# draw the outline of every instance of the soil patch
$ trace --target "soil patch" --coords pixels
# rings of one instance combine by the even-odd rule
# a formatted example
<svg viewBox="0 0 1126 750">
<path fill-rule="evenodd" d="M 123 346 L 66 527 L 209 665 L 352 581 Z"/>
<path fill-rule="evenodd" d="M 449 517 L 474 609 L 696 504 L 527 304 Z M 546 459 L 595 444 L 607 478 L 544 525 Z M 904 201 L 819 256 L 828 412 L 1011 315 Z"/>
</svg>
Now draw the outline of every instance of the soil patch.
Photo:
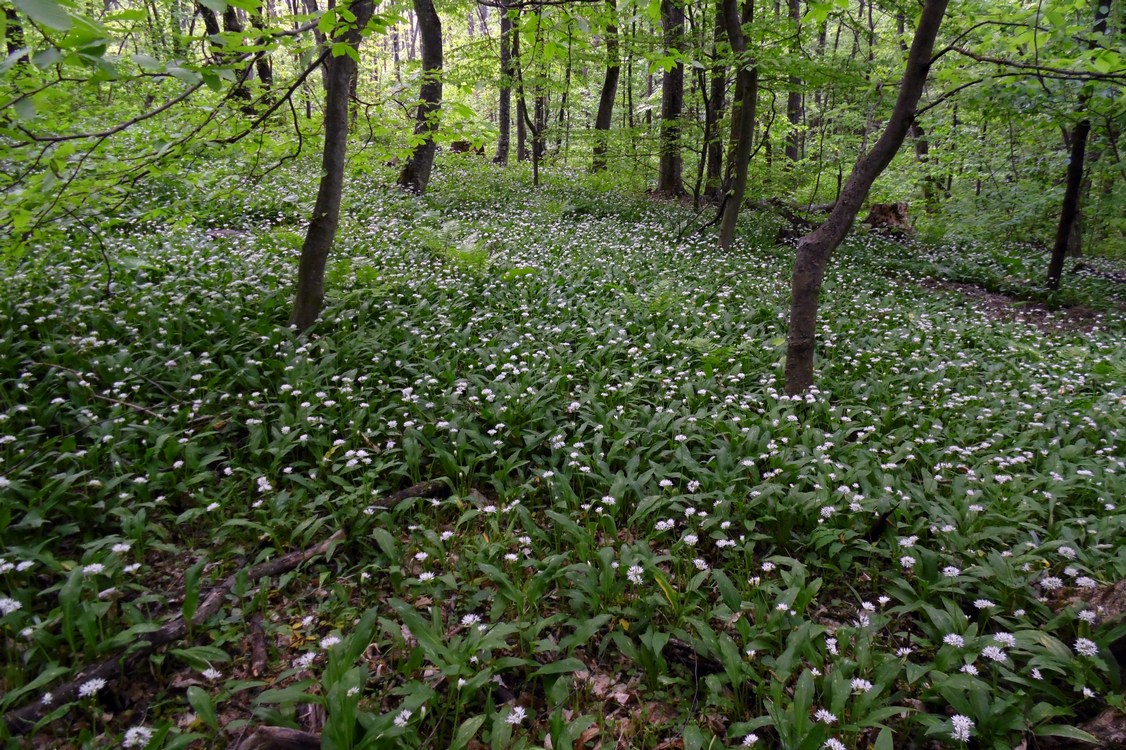
<svg viewBox="0 0 1126 750">
<path fill-rule="evenodd" d="M 1003 294 L 990 291 L 978 285 L 952 282 L 927 277 L 920 284 L 927 289 L 958 292 L 993 319 L 1020 322 L 1032 325 L 1048 333 L 1087 332 L 1103 327 L 1104 314 L 1083 306 L 1064 307 L 1053 309 L 1043 303 L 1026 301 Z"/>
</svg>

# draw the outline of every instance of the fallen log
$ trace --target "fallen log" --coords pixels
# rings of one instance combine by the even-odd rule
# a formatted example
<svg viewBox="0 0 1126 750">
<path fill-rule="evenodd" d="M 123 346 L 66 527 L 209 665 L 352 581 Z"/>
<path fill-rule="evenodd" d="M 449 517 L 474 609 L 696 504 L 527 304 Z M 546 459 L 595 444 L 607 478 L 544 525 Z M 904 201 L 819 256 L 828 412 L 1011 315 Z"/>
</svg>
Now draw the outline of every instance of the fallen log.
<svg viewBox="0 0 1126 750">
<path fill-rule="evenodd" d="M 321 746 L 321 737 L 316 734 L 287 728 L 264 726 L 257 729 L 248 737 L 236 746 L 234 750 L 318 750 Z"/>
<path fill-rule="evenodd" d="M 40 720 L 58 706 L 74 700 L 81 686 L 93 679 L 112 680 L 125 675 L 158 649 L 184 638 L 188 634 L 189 624 L 180 615 L 160 628 L 145 636 L 145 643 L 127 656 L 118 654 L 81 671 L 75 679 L 51 690 L 53 701 L 46 706 L 37 698 L 31 703 L 4 715 L 4 722 L 12 735 L 21 735 L 33 731 Z M 292 570 L 304 562 L 326 553 L 345 537 L 344 531 L 338 531 L 314 547 L 290 553 L 252 567 L 247 573 L 247 579 L 252 582 Z M 212 590 L 191 617 L 190 626 L 199 626 L 219 611 L 227 594 L 234 588 L 238 580 L 238 575 L 230 575 Z"/>
</svg>

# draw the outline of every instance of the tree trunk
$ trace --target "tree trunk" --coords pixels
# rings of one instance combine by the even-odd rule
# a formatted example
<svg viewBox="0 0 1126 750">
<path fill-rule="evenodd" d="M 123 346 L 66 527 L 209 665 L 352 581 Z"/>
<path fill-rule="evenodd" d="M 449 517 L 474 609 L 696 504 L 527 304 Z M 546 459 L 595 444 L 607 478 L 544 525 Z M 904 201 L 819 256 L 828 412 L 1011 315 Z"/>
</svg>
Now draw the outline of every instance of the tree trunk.
<svg viewBox="0 0 1126 750">
<path fill-rule="evenodd" d="M 513 24 L 506 7 L 502 4 L 500 8 L 500 82 L 498 112 L 498 128 L 499 132 L 497 150 L 494 163 L 507 166 L 510 147 L 511 115 L 511 84 L 513 79 L 510 46 L 513 30 Z"/>
<path fill-rule="evenodd" d="M 350 80 L 356 75 L 357 64 L 348 54 L 326 59 L 325 65 L 328 69 L 325 111 L 325 129 L 321 178 L 313 215 L 308 228 L 300 259 L 294 307 L 289 324 L 304 332 L 315 322 L 323 307 L 325 265 L 337 230 L 342 193 L 348 133 L 348 97 Z M 349 8 L 356 17 L 356 22 L 332 41 L 355 47 L 359 45 L 362 31 L 372 16 L 374 0 L 358 0 Z"/>
<path fill-rule="evenodd" d="M 1091 123 L 1089 117 L 1084 117 L 1075 127 L 1070 139 L 1070 156 L 1068 164 L 1066 186 L 1054 245 L 1048 271 L 1047 284 L 1049 289 L 1059 290 L 1064 261 L 1072 242 L 1072 234 L 1077 222 L 1083 178 L 1086 145 L 1091 128 Z M 1096 3 L 1094 30 L 1096 34 L 1106 34 L 1109 3 Z M 1081 95 L 1079 108 L 1081 112 L 1086 109 L 1088 99 L 1086 95 Z M 1089 48 L 1094 49 L 1097 43 L 1093 38 L 1089 43 Z"/>
<path fill-rule="evenodd" d="M 1071 135 L 1071 144 L 1064 197 L 1048 272 L 1047 283 L 1049 289 L 1058 290 L 1060 285 L 1065 257 L 1067 256 L 1079 210 L 1079 201 L 1083 178 L 1086 145 L 1091 128 L 1091 123 L 1087 118 L 1077 124 Z"/>
<path fill-rule="evenodd" d="M 788 79 L 790 89 L 787 99 L 787 118 L 789 123 L 785 151 L 786 157 L 792 162 L 798 161 L 801 157 L 801 135 L 799 129 L 803 118 L 802 105 L 802 95 L 799 89 L 802 81 L 796 76 L 791 75 Z M 794 51 L 800 50 L 800 36 L 801 0 L 789 0 L 788 11 L 788 16 L 794 27 L 795 40 Z"/>
<path fill-rule="evenodd" d="M 717 4 L 717 11 L 712 50 L 713 61 L 705 126 L 709 134 L 706 152 L 706 161 L 705 195 L 714 200 L 721 200 L 723 192 L 723 139 L 719 127 L 725 107 L 725 99 L 727 80 L 726 66 L 720 61 L 719 47 L 726 32 L 724 4 L 721 2 Z"/>
<path fill-rule="evenodd" d="M 792 279 L 792 293 L 785 372 L 785 391 L 791 395 L 803 392 L 812 385 L 815 335 L 820 291 L 826 266 L 831 254 L 845 237 L 873 183 L 894 157 L 906 136 L 928 75 L 934 43 L 949 0 L 926 0 L 907 59 L 895 107 L 884 131 L 871 150 L 856 163 L 827 220 L 811 233 L 799 239 Z"/>
<path fill-rule="evenodd" d="M 441 23 L 432 0 L 414 0 L 415 13 L 418 19 L 423 73 L 419 104 L 416 115 L 415 137 L 423 139 L 414 148 L 399 177 L 399 186 L 417 195 L 425 192 L 433 166 L 436 148 L 434 137 L 439 125 L 442 91 L 442 75 L 443 59 Z"/>
<path fill-rule="evenodd" d="M 616 0 L 607 0 L 607 7 L 612 19 L 607 23 L 606 32 L 607 67 L 600 97 L 595 122 L 595 143 L 593 151 L 592 171 L 598 172 L 606 169 L 606 161 L 608 134 L 612 124 L 613 107 L 620 73 L 620 59 L 618 35 L 616 24 Z"/>
<path fill-rule="evenodd" d="M 684 67 L 682 62 L 678 61 L 671 69 L 665 71 L 662 78 L 662 96 L 659 169 L 656 190 L 658 194 L 672 197 L 685 194 L 682 179 L 683 165 L 680 141 L 681 126 L 679 122 L 683 108 L 684 84 Z M 684 12 L 679 0 L 661 0 L 662 25 L 664 30 L 666 48 L 683 52 Z"/>
<path fill-rule="evenodd" d="M 13 8 L 4 8 L 5 20 L 5 40 L 7 53 L 9 57 L 15 54 L 25 47 L 25 35 L 21 21 L 15 9 Z M 17 61 L 21 64 L 28 62 L 29 58 L 25 52 Z"/>
<path fill-rule="evenodd" d="M 733 159 L 731 164 L 733 184 L 730 193 L 724 202 L 718 240 L 720 248 L 729 248 L 734 241 L 738 215 L 745 195 L 749 162 L 755 126 L 758 91 L 758 68 L 748 59 L 746 41 L 743 31 L 743 21 L 753 22 L 754 0 L 745 0 L 745 10 L 741 19 L 737 0 L 722 0 L 729 41 L 737 61 L 736 73 L 740 82 L 741 100 L 738 104 L 740 114 L 732 120 Z"/>
</svg>

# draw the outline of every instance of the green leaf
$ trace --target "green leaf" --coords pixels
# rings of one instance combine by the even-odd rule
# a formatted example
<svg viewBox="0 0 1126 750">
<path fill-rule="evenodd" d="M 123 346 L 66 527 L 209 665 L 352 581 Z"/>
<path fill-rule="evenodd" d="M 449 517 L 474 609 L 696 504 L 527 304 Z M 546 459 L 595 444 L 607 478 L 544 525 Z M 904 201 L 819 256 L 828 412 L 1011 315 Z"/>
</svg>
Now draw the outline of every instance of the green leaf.
<svg viewBox="0 0 1126 750">
<path fill-rule="evenodd" d="M 32 20 L 50 29 L 58 31 L 68 31 L 72 25 L 72 21 L 66 9 L 59 3 L 54 0 L 12 0 L 12 4 L 19 10 L 23 12 Z"/>
<path fill-rule="evenodd" d="M 569 657 L 545 665 L 532 674 L 535 676 L 540 676 L 562 674 L 585 670 L 587 666 L 577 658 Z"/>
<path fill-rule="evenodd" d="M 486 718 L 483 714 L 466 720 L 461 725 L 458 729 L 449 747 L 449 750 L 463 750 L 473 738 L 484 723 Z"/>
<path fill-rule="evenodd" d="M 193 685 L 187 689 L 187 697 L 190 704 L 202 720 L 212 729 L 216 731 L 220 730 L 217 714 L 211 695 L 198 686 Z"/>
<path fill-rule="evenodd" d="M 196 611 L 200 593 L 200 578 L 207 559 L 202 559 L 185 572 L 185 584 L 182 612 L 183 618 L 186 622 L 190 623 Z"/>
<path fill-rule="evenodd" d="M 199 0 L 200 4 L 218 14 L 222 14 L 226 10 L 227 4 L 224 0 Z"/>
<path fill-rule="evenodd" d="M 1093 735 L 1076 727 L 1068 725 L 1046 725 L 1036 729 L 1034 733 L 1038 736 L 1054 736 L 1066 738 L 1084 742 L 1096 745 L 1100 743 L 1099 739 Z"/>
<path fill-rule="evenodd" d="M 874 745 L 874 750 L 894 750 L 893 731 L 889 728 L 885 727 L 880 732 Z"/>
</svg>

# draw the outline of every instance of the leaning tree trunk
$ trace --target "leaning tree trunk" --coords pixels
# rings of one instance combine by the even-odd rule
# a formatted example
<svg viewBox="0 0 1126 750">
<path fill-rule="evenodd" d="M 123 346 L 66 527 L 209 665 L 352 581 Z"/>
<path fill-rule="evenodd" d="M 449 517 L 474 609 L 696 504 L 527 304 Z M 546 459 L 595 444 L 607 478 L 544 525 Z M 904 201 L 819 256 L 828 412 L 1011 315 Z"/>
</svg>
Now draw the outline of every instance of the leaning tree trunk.
<svg viewBox="0 0 1126 750">
<path fill-rule="evenodd" d="M 732 139 L 735 145 L 732 163 L 733 181 L 731 191 L 724 202 L 718 240 L 720 248 L 729 248 L 734 242 L 738 215 L 745 195 L 752 142 L 755 126 L 758 91 L 758 68 L 747 58 L 747 47 L 737 0 L 722 0 L 729 42 L 735 55 L 741 94 L 738 117 L 734 117 L 732 123 Z M 754 0 L 745 0 L 745 19 L 753 22 Z"/>
<path fill-rule="evenodd" d="M 1076 225 L 1082 188 L 1086 145 L 1091 128 L 1091 123 L 1089 117 L 1084 117 L 1076 126 L 1071 136 L 1071 145 L 1065 192 L 1053 250 L 1049 265 L 1047 282 L 1049 289 L 1055 290 L 1059 289 L 1064 263 Z M 1097 4 L 1094 28 L 1095 34 L 1105 34 L 1110 2 Z M 1080 110 L 1086 110 L 1087 98 L 1084 94 L 1080 100 Z M 1097 43 L 1092 39 L 1089 43 L 1089 47 L 1094 49 Z"/>
<path fill-rule="evenodd" d="M 825 270 L 831 254 L 845 237 L 873 183 L 895 156 L 908 132 L 930 68 L 933 46 L 949 0 L 926 0 L 908 56 L 895 107 L 884 131 L 871 150 L 856 163 L 827 220 L 811 233 L 799 240 L 792 278 L 792 293 L 785 372 L 785 391 L 792 395 L 805 391 L 813 382 L 814 348 L 819 297 Z"/>
<path fill-rule="evenodd" d="M 684 64 L 678 60 L 672 68 L 664 72 L 662 80 L 662 99 L 659 166 L 656 193 L 668 196 L 678 196 L 684 193 L 682 177 L 683 167 L 680 139 L 681 126 L 679 122 L 683 108 L 684 86 Z M 682 51 L 685 14 L 679 0 L 661 0 L 662 24 L 664 28 L 666 49 Z"/>
<path fill-rule="evenodd" d="M 607 161 L 606 157 L 607 151 L 608 132 L 611 128 L 613 108 L 620 72 L 620 60 L 618 34 L 616 23 L 616 0 L 607 0 L 607 6 L 611 20 L 607 23 L 606 34 L 607 68 L 601 92 L 595 123 L 595 142 L 593 153 L 592 171 L 597 172 L 605 169 Z"/>
<path fill-rule="evenodd" d="M 294 307 L 290 323 L 300 331 L 306 330 L 315 322 L 323 307 L 325 265 L 337 229 L 342 194 L 348 131 L 348 111 L 350 82 L 357 72 L 357 64 L 351 56 L 344 54 L 326 59 L 327 73 L 326 79 L 325 129 L 321 178 L 313 215 L 311 219 L 301 253 Z M 333 44 L 345 44 L 354 48 L 360 44 L 362 31 L 373 14 L 373 0 L 358 0 L 350 8 L 357 21 L 333 39 Z"/>
<path fill-rule="evenodd" d="M 500 38 L 499 42 L 500 56 L 500 81 L 498 115 L 498 144 L 494 163 L 507 166 L 510 148 L 512 83 L 514 78 L 510 48 L 513 25 L 506 6 L 502 1 L 500 8 Z"/>
<path fill-rule="evenodd" d="M 432 0 L 414 0 L 415 13 L 418 19 L 420 37 L 423 79 L 420 92 L 420 101 L 416 116 L 415 137 L 423 139 L 414 148 L 399 177 L 398 186 L 416 194 L 422 194 L 427 187 L 435 158 L 436 144 L 434 137 L 438 129 L 442 94 L 442 75 L 443 59 L 441 23 Z"/>
</svg>

